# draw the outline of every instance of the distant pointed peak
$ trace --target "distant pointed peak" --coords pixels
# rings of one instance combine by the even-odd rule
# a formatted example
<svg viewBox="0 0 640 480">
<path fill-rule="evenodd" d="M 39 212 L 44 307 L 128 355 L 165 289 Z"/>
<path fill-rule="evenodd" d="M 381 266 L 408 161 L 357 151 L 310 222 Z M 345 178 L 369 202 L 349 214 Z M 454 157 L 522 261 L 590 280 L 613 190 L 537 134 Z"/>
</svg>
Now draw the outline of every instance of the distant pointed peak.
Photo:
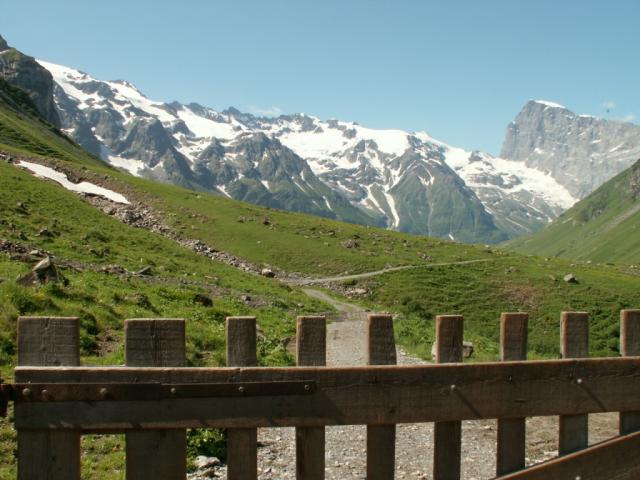
<svg viewBox="0 0 640 480">
<path fill-rule="evenodd" d="M 3 37 L 0 34 L 0 52 L 1 52 L 10 48 L 9 46 Z"/>
</svg>

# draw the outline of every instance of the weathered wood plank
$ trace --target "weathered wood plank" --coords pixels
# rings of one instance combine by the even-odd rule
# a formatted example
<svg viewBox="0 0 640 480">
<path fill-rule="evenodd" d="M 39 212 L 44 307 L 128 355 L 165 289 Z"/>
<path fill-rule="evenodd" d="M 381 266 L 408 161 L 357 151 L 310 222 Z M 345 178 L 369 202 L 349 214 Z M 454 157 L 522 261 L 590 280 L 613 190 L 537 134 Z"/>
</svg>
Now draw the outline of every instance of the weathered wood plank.
<svg viewBox="0 0 640 480">
<path fill-rule="evenodd" d="M 323 316 L 301 316 L 297 318 L 296 349 L 296 360 L 298 366 L 326 366 L 326 318 Z"/>
<path fill-rule="evenodd" d="M 640 356 L 640 310 L 636 309 L 634 310 L 621 310 L 620 338 L 620 353 L 624 356 Z M 640 412 L 621 412 L 619 419 L 619 430 L 621 435 L 631 433 L 640 430 Z"/>
<path fill-rule="evenodd" d="M 563 312 L 561 316 L 560 337 L 560 348 L 562 358 L 585 358 L 589 356 L 588 346 L 589 330 L 588 312 Z M 559 439 L 558 448 L 560 455 L 571 453 L 588 447 L 588 415 L 572 415 L 570 416 L 561 416 L 559 422 Z M 581 384 L 583 379 L 577 380 Z"/>
<path fill-rule="evenodd" d="M 388 480 L 394 478 L 395 460 L 395 447 L 396 429 L 395 425 L 367 425 L 367 480 Z M 375 315 L 368 315 L 368 365 L 387 365 L 397 363 L 392 315 Z"/>
<path fill-rule="evenodd" d="M 127 366 L 138 367 L 184 367 L 186 362 L 185 351 L 185 319 L 130 319 L 125 321 L 125 362 Z"/>
<path fill-rule="evenodd" d="M 640 478 L 640 463 L 635 452 L 640 451 L 640 431 L 626 436 L 617 437 L 574 453 L 565 455 L 516 473 L 500 477 L 495 480 L 564 480 L 569 479 L 592 480 L 635 480 Z"/>
<path fill-rule="evenodd" d="M 297 427 L 296 432 L 296 477 L 300 480 L 324 480 L 325 468 L 325 427 Z M 302 316 L 297 318 L 296 351 L 297 365 L 302 366 L 324 366 L 326 362 L 326 318 L 322 316 Z"/>
<path fill-rule="evenodd" d="M 235 428 L 228 430 L 227 443 L 228 480 L 257 480 L 257 428 Z M 228 317 L 226 321 L 227 353 L 227 366 L 253 366 L 257 365 L 256 346 L 256 317 Z"/>
<path fill-rule="evenodd" d="M 80 432 L 73 430 L 64 432 L 46 430 L 22 431 L 18 430 L 18 480 L 46 479 L 51 480 L 79 480 L 81 471 L 80 464 Z M 78 318 L 44 317 L 19 317 L 18 322 L 18 365 L 69 366 L 76 366 L 80 364 L 79 351 L 79 322 Z"/>
<path fill-rule="evenodd" d="M 168 430 L 130 431 L 126 433 L 126 475 L 128 479 L 151 478 L 161 480 L 184 480 L 186 473 L 186 430 Z M 125 361 L 127 366 L 136 367 L 185 367 L 185 321 L 181 319 L 130 319 L 125 321 Z M 150 452 L 153 452 L 153 460 L 150 462 Z"/>
<path fill-rule="evenodd" d="M 461 421 L 449 421 L 447 422 L 436 422 L 434 426 L 434 449 L 433 476 L 435 480 L 458 480 L 460 476 L 461 446 Z M 442 363 L 463 362 L 463 317 L 459 315 L 443 315 L 436 317 L 436 363 Z M 455 379 L 451 379 L 449 387 L 451 398 L 459 395 L 458 385 Z"/>
<path fill-rule="evenodd" d="M 524 418 L 498 419 L 497 438 L 497 455 L 496 470 L 498 476 L 525 468 L 525 447 L 526 427 Z M 527 355 L 528 321 L 528 315 L 524 313 L 503 313 L 501 316 L 500 361 L 519 360 L 525 360 Z"/>
<path fill-rule="evenodd" d="M 571 415 L 595 412 L 640 410 L 640 357 L 613 358 L 404 366 L 257 368 L 184 368 L 176 369 L 150 368 L 18 367 L 15 371 L 17 382 L 49 383 L 125 383 L 130 382 L 205 383 L 296 381 L 315 382 L 315 393 L 294 396 L 278 395 L 255 397 L 232 397 L 168 399 L 154 403 L 153 409 L 144 401 L 62 402 L 17 402 L 16 407 L 16 425 L 20 428 L 69 428 L 98 429 L 131 428 L 134 424 L 144 428 L 174 427 L 319 426 L 324 425 L 408 423 L 489 418 L 509 418 L 552 415 Z"/>
</svg>

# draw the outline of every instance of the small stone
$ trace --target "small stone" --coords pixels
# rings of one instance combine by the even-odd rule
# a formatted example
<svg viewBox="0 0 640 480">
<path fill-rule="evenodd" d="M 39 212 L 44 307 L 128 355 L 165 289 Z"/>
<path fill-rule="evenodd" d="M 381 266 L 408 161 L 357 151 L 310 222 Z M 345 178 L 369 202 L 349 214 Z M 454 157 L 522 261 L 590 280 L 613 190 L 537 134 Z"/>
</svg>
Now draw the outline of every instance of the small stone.
<svg viewBox="0 0 640 480">
<path fill-rule="evenodd" d="M 219 459 L 215 457 L 209 457 L 202 455 L 195 457 L 193 463 L 194 467 L 199 469 L 208 468 L 222 464 Z"/>
<path fill-rule="evenodd" d="M 152 273 L 152 267 L 150 266 L 146 266 L 136 272 L 136 275 L 145 276 L 151 275 Z"/>
<path fill-rule="evenodd" d="M 345 248 L 351 249 L 352 248 L 358 248 L 360 243 L 353 239 L 349 239 L 342 242 L 341 245 Z"/>
<path fill-rule="evenodd" d="M 267 268 L 263 268 L 260 273 L 263 277 L 264 276 L 268 278 L 272 278 L 275 277 L 275 274 L 271 269 Z"/>
<path fill-rule="evenodd" d="M 36 264 L 29 273 L 18 279 L 18 282 L 23 285 L 27 285 L 44 284 L 50 282 L 60 282 L 64 285 L 68 285 L 68 280 L 60 273 L 50 256 L 47 256 Z"/>
<path fill-rule="evenodd" d="M 213 306 L 213 300 L 204 294 L 198 293 L 194 295 L 193 299 L 193 303 L 206 307 L 210 307 Z"/>
<path fill-rule="evenodd" d="M 563 277 L 563 280 L 567 283 L 577 284 L 578 282 L 577 278 L 571 273 L 569 273 Z"/>
</svg>

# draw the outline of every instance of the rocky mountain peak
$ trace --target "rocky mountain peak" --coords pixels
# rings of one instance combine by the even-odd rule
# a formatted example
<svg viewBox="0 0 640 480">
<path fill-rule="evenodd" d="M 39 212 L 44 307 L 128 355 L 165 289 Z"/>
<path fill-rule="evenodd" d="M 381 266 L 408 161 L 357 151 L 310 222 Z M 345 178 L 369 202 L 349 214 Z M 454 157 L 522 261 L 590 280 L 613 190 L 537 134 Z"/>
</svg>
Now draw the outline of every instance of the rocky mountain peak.
<svg viewBox="0 0 640 480">
<path fill-rule="evenodd" d="M 54 103 L 53 95 L 54 85 L 52 75 L 33 58 L 9 47 L 4 39 L 0 36 L 0 77 L 4 78 L 8 83 L 25 91 L 29 96 L 42 116 L 56 127 L 60 127 L 60 119 Z"/>
<path fill-rule="evenodd" d="M 548 173 L 568 189 L 575 198 L 582 198 L 590 193 L 606 181 L 627 168 L 640 156 L 640 126 L 586 115 L 579 115 L 559 104 L 541 100 L 532 100 L 527 103 L 512 122 L 508 125 L 500 157 L 523 162 L 528 166 Z"/>
</svg>

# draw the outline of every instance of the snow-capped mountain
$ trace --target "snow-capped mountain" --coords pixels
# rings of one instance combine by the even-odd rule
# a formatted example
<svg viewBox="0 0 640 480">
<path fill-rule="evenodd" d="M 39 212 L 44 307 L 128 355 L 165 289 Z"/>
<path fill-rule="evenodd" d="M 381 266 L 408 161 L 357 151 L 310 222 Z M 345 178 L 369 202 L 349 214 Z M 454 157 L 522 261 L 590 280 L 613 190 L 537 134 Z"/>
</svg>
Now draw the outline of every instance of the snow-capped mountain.
<svg viewBox="0 0 640 480">
<path fill-rule="evenodd" d="M 56 84 L 54 96 L 63 128 L 76 141 L 112 164 L 134 174 L 215 192 L 234 198 L 274 207 L 317 214 L 354 222 L 385 226 L 389 228 L 471 242 L 498 241 L 537 229 L 575 201 L 565 188 L 548 175 L 522 164 L 452 147 L 434 139 L 424 132 L 410 133 L 399 130 L 374 130 L 349 121 L 323 120 L 303 114 L 261 119 L 232 109 L 221 112 L 195 104 L 164 103 L 150 100 L 131 84 L 123 81 L 99 81 L 80 71 L 41 61 L 41 65 L 51 72 Z"/>
<path fill-rule="evenodd" d="M 577 115 L 562 105 L 553 102 L 534 100 L 527 103 L 508 128 L 500 156 L 522 162 L 528 166 L 548 173 L 561 183 L 577 199 L 583 198 L 611 178 L 629 167 L 640 158 L 640 126 L 631 123 L 594 117 L 589 115 Z"/>
<path fill-rule="evenodd" d="M 132 173 L 273 207 L 312 213 L 354 222 L 372 224 L 414 233 L 425 234 L 469 242 L 493 242 L 536 230 L 576 201 L 566 188 L 547 174 L 522 162 L 495 158 L 480 152 L 470 152 L 444 144 L 421 132 L 369 129 L 352 122 L 325 120 L 303 114 L 266 118 L 257 117 L 231 109 L 221 112 L 195 104 L 164 103 L 150 100 L 130 83 L 122 81 L 99 81 L 80 71 L 39 60 L 52 75 L 56 84 L 54 96 L 63 129 L 80 144 L 112 164 Z"/>
</svg>

